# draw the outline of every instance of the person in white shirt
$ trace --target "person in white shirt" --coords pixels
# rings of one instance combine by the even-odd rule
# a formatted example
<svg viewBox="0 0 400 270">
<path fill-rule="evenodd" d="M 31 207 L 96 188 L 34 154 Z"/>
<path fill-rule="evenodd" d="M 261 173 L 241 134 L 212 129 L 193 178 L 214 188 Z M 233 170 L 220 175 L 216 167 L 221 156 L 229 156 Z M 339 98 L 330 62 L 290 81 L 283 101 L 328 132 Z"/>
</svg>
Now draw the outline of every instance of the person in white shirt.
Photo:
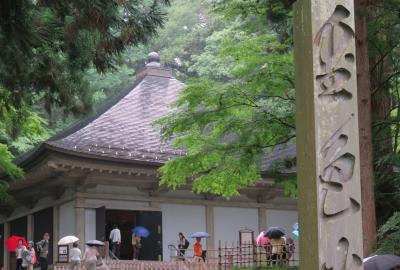
<svg viewBox="0 0 400 270">
<path fill-rule="evenodd" d="M 111 243 L 111 250 L 115 256 L 119 259 L 120 257 L 120 251 L 121 237 L 121 233 L 117 225 L 114 225 L 113 229 L 110 233 L 110 234 L 109 238 Z"/>
<path fill-rule="evenodd" d="M 18 270 L 22 270 L 22 261 L 23 263 L 22 255 L 23 251 L 27 249 L 26 248 L 23 244 L 23 240 L 21 238 L 18 242 L 18 247 L 16 249 L 16 269 Z"/>
<path fill-rule="evenodd" d="M 78 242 L 74 242 L 76 243 L 73 243 L 73 248 L 69 251 L 70 269 L 72 270 L 77 269 L 75 270 L 80 270 L 81 260 L 81 251 L 78 247 Z"/>
</svg>

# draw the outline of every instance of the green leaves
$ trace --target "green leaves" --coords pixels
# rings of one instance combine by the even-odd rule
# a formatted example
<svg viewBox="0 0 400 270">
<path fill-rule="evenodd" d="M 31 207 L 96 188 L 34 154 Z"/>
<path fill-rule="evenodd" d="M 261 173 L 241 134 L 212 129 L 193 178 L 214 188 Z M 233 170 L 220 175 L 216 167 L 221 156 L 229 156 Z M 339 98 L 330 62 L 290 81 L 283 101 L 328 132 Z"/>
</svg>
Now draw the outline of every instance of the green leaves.
<svg viewBox="0 0 400 270">
<path fill-rule="evenodd" d="M 386 222 L 379 230 L 377 235 L 378 239 L 378 248 L 376 252 L 378 254 L 389 254 L 400 255 L 400 212 L 395 212 Z"/>
<path fill-rule="evenodd" d="M 29 103 L 38 94 L 42 96 L 45 108 L 50 111 L 54 105 L 63 108 L 65 113 L 72 113 L 76 115 L 81 115 L 90 108 L 91 103 L 86 90 L 88 86 L 83 77 L 83 72 L 92 66 L 101 72 L 105 72 L 115 67 L 119 56 L 127 47 L 145 42 L 156 33 L 156 29 L 162 25 L 166 17 L 162 7 L 170 3 L 166 0 L 142 1 L 135 0 L 123 1 L 95 0 L 87 1 L 30 1 L 26 0 L 18 1 L 5 0 L 0 2 L 0 47 L 0 75 L 1 83 L 13 96 L 9 103 L 18 110 L 22 102 Z"/>
<path fill-rule="evenodd" d="M 231 197 L 239 194 L 239 189 L 253 185 L 261 178 L 261 162 L 266 150 L 276 145 L 289 142 L 294 136 L 293 94 L 293 73 L 291 49 L 279 40 L 278 35 L 271 30 L 261 34 L 254 34 L 252 30 L 255 25 L 263 25 L 263 19 L 256 17 L 251 24 L 245 20 L 234 19 L 229 27 L 212 34 L 208 39 L 203 53 L 193 57 L 196 62 L 189 70 L 203 76 L 201 78 L 189 80 L 179 99 L 173 106 L 178 110 L 157 122 L 164 137 L 172 140 L 175 147 L 186 151 L 187 155 L 171 160 L 161 168 L 162 176 L 161 183 L 174 188 L 190 182 L 195 192 L 206 192 Z"/>
</svg>

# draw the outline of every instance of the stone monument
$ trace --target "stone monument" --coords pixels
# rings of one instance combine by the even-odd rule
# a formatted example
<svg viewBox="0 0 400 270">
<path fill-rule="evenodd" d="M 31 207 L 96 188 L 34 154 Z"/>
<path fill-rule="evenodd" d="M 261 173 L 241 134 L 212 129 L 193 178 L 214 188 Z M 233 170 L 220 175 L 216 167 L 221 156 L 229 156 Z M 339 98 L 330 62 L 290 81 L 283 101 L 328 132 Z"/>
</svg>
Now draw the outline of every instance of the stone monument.
<svg viewBox="0 0 400 270">
<path fill-rule="evenodd" d="M 354 20 L 354 0 L 298 0 L 294 6 L 294 27 L 296 75 L 297 143 L 299 193 L 299 209 L 301 238 L 300 243 L 301 270 L 362 270 L 363 249 L 360 175 L 356 66 Z"/>
</svg>

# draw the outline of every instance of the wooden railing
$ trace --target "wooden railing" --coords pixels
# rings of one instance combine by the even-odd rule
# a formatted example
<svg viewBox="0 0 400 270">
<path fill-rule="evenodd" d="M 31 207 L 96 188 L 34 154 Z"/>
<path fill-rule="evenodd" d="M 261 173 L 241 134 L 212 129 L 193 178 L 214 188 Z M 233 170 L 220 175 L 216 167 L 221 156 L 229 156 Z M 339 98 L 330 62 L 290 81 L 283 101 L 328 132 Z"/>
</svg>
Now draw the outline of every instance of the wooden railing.
<svg viewBox="0 0 400 270">
<path fill-rule="evenodd" d="M 119 261 L 110 261 L 102 266 L 97 268 L 99 270 L 218 270 L 218 261 L 202 262 L 198 262 L 193 260 L 177 261 L 168 262 L 148 261 L 125 261 L 121 260 Z M 54 266 L 54 270 L 69 270 L 68 264 L 58 264 Z M 82 267 L 81 269 L 83 270 L 86 268 Z"/>
</svg>

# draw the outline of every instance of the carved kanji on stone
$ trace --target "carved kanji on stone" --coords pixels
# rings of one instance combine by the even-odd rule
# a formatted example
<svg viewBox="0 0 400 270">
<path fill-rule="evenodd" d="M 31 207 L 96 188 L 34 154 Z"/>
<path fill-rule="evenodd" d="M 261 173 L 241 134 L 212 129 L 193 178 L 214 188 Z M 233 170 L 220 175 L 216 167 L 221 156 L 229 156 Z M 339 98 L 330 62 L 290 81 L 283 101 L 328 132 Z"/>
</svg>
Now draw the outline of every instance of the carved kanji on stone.
<svg viewBox="0 0 400 270">
<path fill-rule="evenodd" d="M 348 270 L 359 269 L 362 264 L 361 256 L 352 242 L 351 230 L 344 230 L 345 226 L 351 224 L 351 216 L 360 211 L 361 208 L 359 194 L 353 192 L 357 183 L 354 174 L 357 148 L 353 148 L 357 141 L 353 130 L 356 119 L 350 109 L 348 117 L 343 123 L 332 122 L 327 128 L 333 128 L 333 132 L 322 146 L 320 150 L 320 172 L 319 176 L 322 201 L 321 209 L 324 222 L 323 223 L 328 240 L 327 253 L 323 258 L 323 270 Z M 354 30 L 344 21 L 352 16 L 350 11 L 341 5 L 337 5 L 332 15 L 317 33 L 314 39 L 314 44 L 318 47 L 319 57 L 319 65 L 318 72 L 316 77 L 320 109 L 332 108 L 333 113 L 338 106 L 345 106 L 348 101 L 352 99 L 355 94 L 349 83 L 353 76 L 352 72 L 354 63 Z"/>
<path fill-rule="evenodd" d="M 297 0 L 294 9 L 294 28 L 296 75 L 296 114 L 298 181 L 299 187 L 299 222 L 303 229 L 300 239 L 300 270 L 362 270 L 363 241 L 362 236 L 361 197 L 358 122 L 357 90 L 354 19 L 354 0 Z"/>
<path fill-rule="evenodd" d="M 346 85 L 352 75 L 347 66 L 354 64 L 355 57 L 349 46 L 354 38 L 354 32 L 352 28 L 342 20 L 349 18 L 350 13 L 343 5 L 338 5 L 333 14 L 323 26 L 315 37 L 314 42 L 320 49 L 320 59 L 321 73 L 316 77 L 320 85 L 320 96 L 329 95 L 334 95 L 347 99 L 351 98 L 353 96 L 350 89 Z"/>
</svg>

